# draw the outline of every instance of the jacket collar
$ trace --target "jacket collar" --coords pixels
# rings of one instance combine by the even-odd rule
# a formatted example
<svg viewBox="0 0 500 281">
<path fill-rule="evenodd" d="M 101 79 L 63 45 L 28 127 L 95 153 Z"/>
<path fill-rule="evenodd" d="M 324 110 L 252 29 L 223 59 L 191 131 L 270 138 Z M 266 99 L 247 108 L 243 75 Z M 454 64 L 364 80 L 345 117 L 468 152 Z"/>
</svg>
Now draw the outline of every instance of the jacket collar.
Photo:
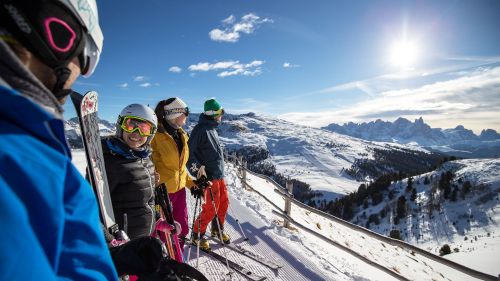
<svg viewBox="0 0 500 281">
<path fill-rule="evenodd" d="M 151 152 L 148 145 L 144 150 L 133 150 L 128 147 L 122 140 L 116 137 L 111 137 L 106 139 L 106 145 L 111 153 L 120 155 L 127 159 L 142 159 L 147 158 L 150 156 Z"/>
<path fill-rule="evenodd" d="M 212 127 L 216 127 L 220 125 L 221 124 L 214 119 L 207 117 L 205 114 L 201 113 L 199 119 L 199 124 L 202 124 L 207 125 Z"/>
</svg>

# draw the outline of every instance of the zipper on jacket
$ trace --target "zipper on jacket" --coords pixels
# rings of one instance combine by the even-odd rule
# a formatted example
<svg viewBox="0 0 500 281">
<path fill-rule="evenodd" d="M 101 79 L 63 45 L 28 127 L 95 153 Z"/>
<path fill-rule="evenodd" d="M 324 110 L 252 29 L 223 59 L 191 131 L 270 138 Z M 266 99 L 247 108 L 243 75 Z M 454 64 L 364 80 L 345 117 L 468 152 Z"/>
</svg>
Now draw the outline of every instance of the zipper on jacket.
<svg viewBox="0 0 500 281">
<path fill-rule="evenodd" d="M 154 199 L 154 186 L 153 186 L 151 174 L 148 168 L 146 167 L 147 163 L 148 162 L 144 163 L 144 159 L 141 159 L 141 163 L 142 165 L 149 177 L 150 187 L 152 192 L 152 196 Z M 152 217 L 151 221 L 149 234 L 152 234 L 155 217 L 155 213 L 153 209 L 151 207 L 149 203 L 149 202 L 146 203 L 147 207 L 151 210 Z"/>
</svg>

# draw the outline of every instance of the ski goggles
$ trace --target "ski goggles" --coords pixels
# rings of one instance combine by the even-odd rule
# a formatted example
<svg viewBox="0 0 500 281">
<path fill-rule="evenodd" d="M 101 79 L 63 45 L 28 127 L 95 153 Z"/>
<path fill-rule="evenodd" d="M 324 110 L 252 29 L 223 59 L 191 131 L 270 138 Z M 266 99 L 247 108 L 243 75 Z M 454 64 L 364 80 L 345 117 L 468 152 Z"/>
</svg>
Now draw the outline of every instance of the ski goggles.
<svg viewBox="0 0 500 281">
<path fill-rule="evenodd" d="M 221 109 L 215 111 L 213 110 L 209 110 L 204 112 L 205 114 L 210 116 L 217 117 L 223 115 L 224 115 L 225 112 L 223 108 L 219 108 Z"/>
<path fill-rule="evenodd" d="M 165 115 L 169 115 L 179 113 L 185 114 L 183 115 L 188 116 L 190 113 L 189 107 L 184 107 L 186 108 L 181 108 L 165 109 Z"/>
<path fill-rule="evenodd" d="M 85 77 L 91 76 L 95 69 L 99 61 L 100 55 L 100 49 L 89 34 L 86 34 L 85 45 L 82 52 L 79 56 L 80 66 L 81 64 L 81 74 Z"/>
<path fill-rule="evenodd" d="M 122 130 L 128 133 L 132 133 L 136 131 L 142 136 L 150 136 L 154 134 L 155 132 L 155 126 L 153 125 L 148 121 L 144 119 L 138 117 L 132 116 L 124 116 L 120 126 Z"/>
</svg>

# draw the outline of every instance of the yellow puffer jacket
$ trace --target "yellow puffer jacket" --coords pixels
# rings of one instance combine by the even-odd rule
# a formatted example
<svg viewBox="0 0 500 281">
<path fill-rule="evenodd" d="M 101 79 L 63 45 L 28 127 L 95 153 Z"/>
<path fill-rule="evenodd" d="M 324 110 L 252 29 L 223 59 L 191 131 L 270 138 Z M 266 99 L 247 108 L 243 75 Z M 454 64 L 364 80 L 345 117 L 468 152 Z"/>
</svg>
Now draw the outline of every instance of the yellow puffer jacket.
<svg viewBox="0 0 500 281">
<path fill-rule="evenodd" d="M 187 186 L 191 187 L 195 185 L 190 175 L 188 174 L 186 166 L 189 157 L 188 138 L 187 133 L 181 129 L 181 137 L 183 141 L 183 150 L 179 156 L 177 145 L 175 141 L 161 126 L 151 142 L 153 152 L 152 157 L 156 170 L 160 175 L 160 183 L 165 183 L 167 187 L 168 193 L 174 193 Z"/>
</svg>

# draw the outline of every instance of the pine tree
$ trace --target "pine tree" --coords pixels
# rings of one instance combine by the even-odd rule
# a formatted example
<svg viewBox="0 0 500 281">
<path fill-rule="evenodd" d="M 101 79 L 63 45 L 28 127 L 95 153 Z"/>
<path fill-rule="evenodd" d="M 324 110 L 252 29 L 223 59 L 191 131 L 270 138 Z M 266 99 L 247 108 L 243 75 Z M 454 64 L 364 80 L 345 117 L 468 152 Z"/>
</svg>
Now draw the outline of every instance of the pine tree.
<svg viewBox="0 0 500 281">
<path fill-rule="evenodd" d="M 405 196 L 401 196 L 398 198 L 397 207 L 397 217 L 400 219 L 405 217 L 407 213 L 406 203 L 406 199 Z"/>
<path fill-rule="evenodd" d="M 413 187 L 413 177 L 409 177 L 407 181 L 407 185 L 406 190 L 407 192 L 411 191 L 411 190 Z"/>
<path fill-rule="evenodd" d="M 417 197 L 416 188 L 413 188 L 412 191 L 410 198 L 410 199 L 413 203 L 415 201 Z"/>
<path fill-rule="evenodd" d="M 427 176 L 425 176 L 424 180 L 424 184 L 427 185 L 430 183 L 429 177 Z"/>
<path fill-rule="evenodd" d="M 446 244 L 442 246 L 439 251 L 441 257 L 442 256 L 443 256 L 451 253 L 451 249 L 449 245 L 447 244 Z"/>
<path fill-rule="evenodd" d="M 399 230 L 398 229 L 394 229 L 390 231 L 390 235 L 389 236 L 394 239 L 402 240 L 401 234 Z"/>
</svg>

